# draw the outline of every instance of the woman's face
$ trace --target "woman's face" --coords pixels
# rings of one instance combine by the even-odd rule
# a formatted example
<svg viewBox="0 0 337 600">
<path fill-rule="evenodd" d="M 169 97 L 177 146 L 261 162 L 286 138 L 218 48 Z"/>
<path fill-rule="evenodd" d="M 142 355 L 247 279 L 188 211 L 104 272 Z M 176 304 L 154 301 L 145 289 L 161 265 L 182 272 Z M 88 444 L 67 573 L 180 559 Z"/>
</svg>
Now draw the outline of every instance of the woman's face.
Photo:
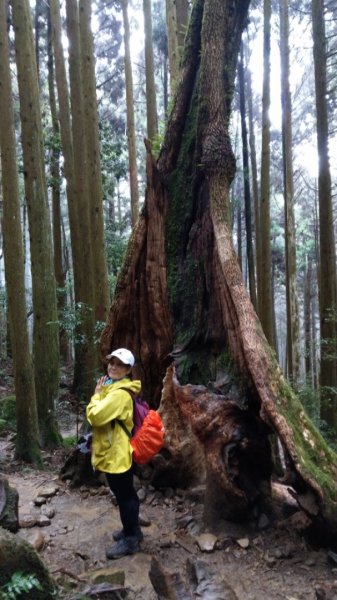
<svg viewBox="0 0 337 600">
<path fill-rule="evenodd" d="M 131 372 L 131 367 L 128 365 L 126 365 L 120 361 L 117 357 L 112 357 L 108 364 L 107 368 L 107 372 L 109 377 L 114 380 L 117 380 L 121 379 Z"/>
</svg>

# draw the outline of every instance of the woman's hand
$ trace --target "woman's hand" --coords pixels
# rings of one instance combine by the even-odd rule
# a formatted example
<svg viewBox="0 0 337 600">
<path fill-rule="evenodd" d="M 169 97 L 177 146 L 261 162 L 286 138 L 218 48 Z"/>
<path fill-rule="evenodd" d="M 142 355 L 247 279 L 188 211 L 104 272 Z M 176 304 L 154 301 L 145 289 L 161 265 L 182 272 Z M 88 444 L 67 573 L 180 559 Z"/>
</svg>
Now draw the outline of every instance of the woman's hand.
<svg viewBox="0 0 337 600">
<path fill-rule="evenodd" d="M 101 390 L 103 386 L 108 378 L 108 376 L 106 375 L 100 378 L 99 378 L 96 384 L 95 391 L 95 393 L 99 393 Z"/>
</svg>

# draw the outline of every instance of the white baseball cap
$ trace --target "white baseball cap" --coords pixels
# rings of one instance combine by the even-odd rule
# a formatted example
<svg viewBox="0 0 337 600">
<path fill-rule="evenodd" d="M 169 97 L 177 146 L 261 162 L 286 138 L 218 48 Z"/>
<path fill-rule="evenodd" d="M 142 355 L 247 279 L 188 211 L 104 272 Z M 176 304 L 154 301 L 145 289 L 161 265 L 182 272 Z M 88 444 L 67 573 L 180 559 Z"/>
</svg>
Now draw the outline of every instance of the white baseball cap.
<svg viewBox="0 0 337 600">
<path fill-rule="evenodd" d="M 111 353 L 106 356 L 107 359 L 110 359 L 115 356 L 116 357 L 123 363 L 132 367 L 134 366 L 135 362 L 135 358 L 131 351 L 127 349 L 123 348 L 120 348 L 115 350 Z"/>
</svg>

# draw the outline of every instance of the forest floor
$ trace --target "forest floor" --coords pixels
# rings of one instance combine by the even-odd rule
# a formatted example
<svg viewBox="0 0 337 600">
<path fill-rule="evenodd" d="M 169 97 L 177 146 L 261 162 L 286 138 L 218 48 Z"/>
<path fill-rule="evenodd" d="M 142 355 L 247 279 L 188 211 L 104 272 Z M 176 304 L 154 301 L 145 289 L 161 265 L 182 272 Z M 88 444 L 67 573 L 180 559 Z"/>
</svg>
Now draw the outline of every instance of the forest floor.
<svg viewBox="0 0 337 600">
<path fill-rule="evenodd" d="M 89 598 L 126 598 L 130 600 L 157 600 L 159 596 L 155 592 L 149 576 L 150 568 L 154 575 L 161 568 L 166 571 L 166 587 L 172 585 L 171 595 L 161 595 L 160 599 L 247 600 L 337 600 L 337 555 L 325 548 L 313 548 L 300 533 L 300 513 L 282 514 L 272 523 L 260 522 L 260 527 L 247 524 L 222 523 L 216 532 L 206 532 L 203 526 L 203 486 L 188 490 L 154 489 L 137 477 L 144 537 L 139 553 L 109 562 L 105 557 L 105 549 L 112 544 L 112 532 L 120 527 L 117 508 L 106 486 L 71 488 L 68 482 L 60 479 L 59 474 L 69 450 L 63 449 L 44 453 L 45 469 L 39 470 L 14 460 L 14 433 L 0 435 L 0 471 L 19 492 L 19 514 L 20 528 L 17 534 L 34 544 L 58 585 L 59 598 L 70 600 Z M 77 417 L 69 393 L 64 390 L 59 407 L 61 433 L 66 437 L 75 434 Z M 0 382 L 0 399 L 14 391 L 10 387 L 10 378 L 6 378 L 6 383 Z M 199 578 L 199 587 L 189 581 L 192 564 Z M 115 590 L 110 592 L 98 584 L 105 581 L 114 582 Z M 182 592 L 183 584 L 188 591 Z"/>
</svg>

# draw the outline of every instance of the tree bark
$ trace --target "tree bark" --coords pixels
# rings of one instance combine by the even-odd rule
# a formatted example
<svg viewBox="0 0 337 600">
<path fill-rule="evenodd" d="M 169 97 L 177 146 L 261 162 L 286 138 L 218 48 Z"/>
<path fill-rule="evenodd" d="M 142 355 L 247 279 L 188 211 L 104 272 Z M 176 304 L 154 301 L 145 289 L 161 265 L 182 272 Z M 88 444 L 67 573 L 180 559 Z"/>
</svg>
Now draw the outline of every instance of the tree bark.
<svg viewBox="0 0 337 600">
<path fill-rule="evenodd" d="M 146 85 L 147 122 L 147 136 L 149 140 L 153 140 L 158 130 L 157 121 L 156 90 L 155 86 L 154 69 L 153 47 L 152 26 L 152 9 L 151 0 L 143 0 L 144 27 L 145 45 L 145 63 Z"/>
<path fill-rule="evenodd" d="M 177 19 L 176 8 L 174 0 L 166 0 L 166 21 L 167 33 L 168 53 L 168 57 L 170 81 L 170 88 L 171 95 L 172 97 L 175 93 L 178 80 L 179 68 L 179 52 L 178 48 L 177 25 Z"/>
<path fill-rule="evenodd" d="M 269 116 L 270 104 L 270 44 L 271 12 L 271 0 L 264 0 L 264 17 L 263 78 L 262 115 L 262 140 L 261 163 L 261 184 L 260 217 L 260 275 L 258 278 L 261 286 L 258 292 L 258 298 L 259 314 L 262 326 L 269 343 L 276 349 L 273 315 L 273 305 L 272 282 L 271 272 L 272 272 L 270 235 L 271 230 L 270 215 L 270 120 Z"/>
<path fill-rule="evenodd" d="M 289 25 L 288 0 L 281 0 L 279 4 L 280 28 L 281 87 L 282 119 L 282 140 L 283 162 L 284 195 L 285 207 L 285 246 L 286 268 L 286 295 L 287 317 L 287 365 L 288 377 L 296 387 L 299 382 L 300 368 L 299 325 L 299 319 L 296 277 L 296 248 L 294 206 L 294 192 L 292 158 L 292 105 L 289 80 L 290 73 L 289 58 Z"/>
<path fill-rule="evenodd" d="M 79 17 L 77 2 L 66 0 L 66 23 L 69 42 L 69 73 L 72 128 L 71 132 L 73 156 L 69 146 L 68 155 L 68 183 L 70 190 L 72 158 L 73 160 L 75 195 L 68 196 L 72 226 L 72 248 L 74 252 L 76 275 L 74 272 L 75 290 L 75 313 L 76 317 L 75 336 L 75 358 L 73 387 L 78 396 L 86 400 L 90 395 L 95 378 L 96 358 L 96 350 L 94 344 L 94 283 L 92 249 L 88 242 L 91 238 L 90 209 L 88 182 L 86 175 L 86 150 L 83 141 L 83 131 L 85 130 L 80 59 Z M 65 112 L 63 134 L 68 136 L 68 119 Z M 77 218 L 77 227 L 72 220 Z M 64 97 L 63 107 L 67 110 Z"/>
<path fill-rule="evenodd" d="M 55 280 L 54 276 L 50 219 L 45 179 L 43 143 L 36 64 L 34 50 L 30 6 L 28 1 L 11 0 L 15 35 L 15 47 L 19 89 L 24 169 L 25 192 L 28 208 L 32 277 L 34 318 L 33 345 L 35 380 L 40 434 L 43 446 L 52 446 L 59 443 L 60 438 L 55 417 L 54 406 L 59 387 L 59 353 L 58 324 Z"/>
<path fill-rule="evenodd" d="M 133 227 L 135 225 L 138 217 L 139 207 L 138 175 L 135 128 L 133 100 L 133 82 L 130 49 L 130 37 L 128 13 L 128 0 L 120 0 L 122 8 L 124 29 L 125 73 L 126 95 L 127 119 L 127 134 L 128 142 L 129 164 L 130 183 L 131 205 L 131 221 Z"/>
<path fill-rule="evenodd" d="M 248 138 L 246 120 L 245 82 L 244 73 L 244 66 L 243 62 L 244 58 L 243 48 L 241 47 L 240 59 L 238 67 L 239 88 L 240 98 L 241 131 L 242 141 L 243 165 L 244 188 L 245 210 L 246 234 L 247 257 L 249 281 L 249 287 L 251 299 L 255 309 L 257 309 L 257 295 L 256 290 L 255 267 L 252 225 L 252 212 L 250 186 L 248 148 Z"/>
<path fill-rule="evenodd" d="M 50 109 L 52 122 L 52 133 L 54 140 L 51 148 L 50 167 L 52 199 L 54 264 L 54 269 L 57 288 L 57 302 L 60 325 L 59 332 L 60 355 L 63 361 L 67 362 L 69 355 L 69 350 L 68 337 L 65 329 L 62 324 L 62 320 L 67 304 L 67 296 L 65 287 L 66 283 L 66 272 L 63 257 L 62 232 L 61 199 L 60 189 L 61 185 L 60 166 L 59 127 L 54 84 L 54 65 L 52 49 L 52 39 L 50 9 L 48 4 L 47 11 L 48 61 L 48 85 Z"/>
<path fill-rule="evenodd" d="M 337 340 L 336 293 L 336 260 L 334 226 L 334 220 L 331 191 L 331 177 L 329 160 L 327 88 L 326 55 L 326 47 L 324 13 L 324 0 L 312 0 L 313 50 L 315 77 L 316 110 L 317 128 L 317 144 L 319 163 L 318 178 L 319 222 L 319 299 L 321 350 L 320 384 L 321 390 L 321 415 L 333 429 L 337 430 L 337 408 L 336 404 L 337 372 L 336 362 Z"/>
<path fill-rule="evenodd" d="M 16 423 L 17 427 L 16 446 L 16 455 L 19 459 L 41 464 L 42 460 L 40 452 L 37 409 L 33 365 L 29 347 L 29 340 L 26 317 L 27 313 L 25 294 L 23 249 L 19 199 L 19 192 L 14 121 L 7 30 L 6 24 L 7 18 L 5 0 L 1 0 L 0 5 L 0 90 L 3 106 L 0 112 L 0 142 L 2 173 L 3 207 L 3 227 L 5 270 L 8 310 L 11 343 L 14 365 L 14 376 L 16 399 Z"/>
<path fill-rule="evenodd" d="M 91 0 L 79 0 L 79 14 L 81 61 L 83 92 L 83 108 L 85 145 L 86 151 L 86 175 L 88 179 L 90 227 L 94 278 L 92 282 L 94 293 L 94 313 L 95 323 L 105 322 L 110 302 L 108 283 L 108 275 L 103 215 L 103 195 L 101 173 L 100 148 L 98 125 L 98 119 L 93 46 L 91 27 Z"/>
</svg>

